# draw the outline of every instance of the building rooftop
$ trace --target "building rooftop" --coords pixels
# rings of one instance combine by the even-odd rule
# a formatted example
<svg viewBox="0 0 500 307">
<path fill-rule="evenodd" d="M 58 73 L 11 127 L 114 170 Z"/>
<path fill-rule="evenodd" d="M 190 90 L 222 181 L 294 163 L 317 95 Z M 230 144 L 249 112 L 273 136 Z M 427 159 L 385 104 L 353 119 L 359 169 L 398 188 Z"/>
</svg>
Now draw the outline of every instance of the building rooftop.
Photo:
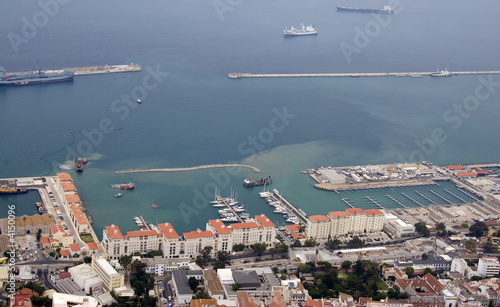
<svg viewBox="0 0 500 307">
<path fill-rule="evenodd" d="M 267 227 L 274 227 L 275 225 L 266 215 L 262 214 L 255 216 L 256 219 L 262 226 Z"/>
<path fill-rule="evenodd" d="M 89 250 L 97 250 L 98 248 L 98 244 L 95 242 L 88 242 L 87 245 Z"/>
<path fill-rule="evenodd" d="M 244 223 L 234 223 L 229 226 L 233 229 L 242 229 L 254 228 L 258 228 L 262 227 L 260 226 L 255 222 L 248 222 Z"/>
<path fill-rule="evenodd" d="M 65 181 L 72 181 L 72 177 L 67 173 L 57 173 L 57 175 L 60 181 L 64 182 Z"/>
<path fill-rule="evenodd" d="M 351 215 L 356 214 L 360 214 L 365 213 L 365 210 L 364 210 L 360 208 L 347 208 L 345 211 L 349 214 Z"/>
<path fill-rule="evenodd" d="M 69 245 L 70 247 L 70 249 L 72 252 L 76 252 L 81 250 L 78 244 L 77 243 L 74 243 Z"/>
<path fill-rule="evenodd" d="M 59 253 L 60 253 L 61 257 L 66 257 L 64 256 L 69 257 L 70 255 L 70 254 L 69 250 L 65 249 L 61 249 Z"/>
<path fill-rule="evenodd" d="M 95 264 L 99 266 L 108 276 L 111 276 L 118 275 L 118 273 L 111 265 L 106 259 L 100 258 L 99 259 L 95 259 L 93 260 Z"/>
<path fill-rule="evenodd" d="M 128 237 L 132 237 L 147 236 L 160 236 L 160 234 L 155 230 L 140 230 L 138 231 L 128 231 L 127 234 Z"/>
<path fill-rule="evenodd" d="M 105 227 L 105 231 L 107 232 L 109 237 L 112 239 L 122 239 L 123 237 L 123 236 L 118 226 L 116 225 L 110 225 L 112 226 L 107 226 Z"/>
<path fill-rule="evenodd" d="M 460 165 L 451 165 L 445 166 L 450 170 L 464 170 L 465 168 L 464 166 L 459 164 Z"/>
<path fill-rule="evenodd" d="M 329 212 L 328 215 L 334 218 L 344 217 L 348 217 L 350 215 L 346 213 L 348 212 L 342 211 L 332 211 L 334 212 Z"/>
<path fill-rule="evenodd" d="M 314 216 L 309 216 L 309 220 L 313 222 L 323 222 L 330 221 L 330 218 L 326 216 L 322 215 L 312 215 Z"/>
<path fill-rule="evenodd" d="M 61 183 L 61 186 L 65 192 L 68 191 L 68 192 L 71 191 L 76 191 L 76 186 L 75 188 L 74 184 L 68 182 L 65 182 Z"/>
<path fill-rule="evenodd" d="M 68 203 L 72 204 L 73 203 L 81 203 L 81 201 L 80 197 L 76 194 L 66 194 L 65 197 L 68 202 Z"/>
<path fill-rule="evenodd" d="M 209 220 L 209 225 L 219 234 L 230 234 L 231 232 L 231 228 L 228 228 L 220 219 L 216 219 L 214 220 Z"/>
<path fill-rule="evenodd" d="M 171 223 L 161 223 L 163 224 L 158 224 L 158 226 L 160 230 L 167 239 L 178 239 L 179 237 L 172 225 Z"/>
<path fill-rule="evenodd" d="M 183 295 L 184 294 L 193 294 L 193 292 L 189 286 L 187 277 L 186 270 L 172 270 L 173 281 L 175 282 L 177 290 L 178 290 L 179 294 Z"/>
<path fill-rule="evenodd" d="M 215 237 L 214 233 L 210 231 L 203 231 L 199 230 L 197 231 L 193 231 L 185 233 L 183 233 L 183 237 L 186 239 L 191 239 L 207 237 Z"/>
</svg>

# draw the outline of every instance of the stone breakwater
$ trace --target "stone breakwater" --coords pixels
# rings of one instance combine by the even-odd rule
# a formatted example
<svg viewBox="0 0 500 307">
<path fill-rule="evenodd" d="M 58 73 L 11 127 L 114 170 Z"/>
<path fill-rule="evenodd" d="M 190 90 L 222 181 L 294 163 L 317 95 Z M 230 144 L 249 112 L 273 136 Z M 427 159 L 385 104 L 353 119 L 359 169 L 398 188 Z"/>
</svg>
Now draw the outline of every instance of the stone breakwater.
<svg viewBox="0 0 500 307">
<path fill-rule="evenodd" d="M 134 170 L 130 170 L 116 171 L 115 174 L 127 174 L 134 173 L 155 172 L 182 172 L 199 170 L 206 169 L 218 168 L 235 167 L 242 167 L 251 169 L 255 172 L 258 173 L 262 172 L 258 168 L 249 165 L 235 164 L 212 164 L 208 165 L 204 165 L 192 167 L 180 168 L 168 168 L 146 169 L 141 170 L 139 169 Z"/>
</svg>

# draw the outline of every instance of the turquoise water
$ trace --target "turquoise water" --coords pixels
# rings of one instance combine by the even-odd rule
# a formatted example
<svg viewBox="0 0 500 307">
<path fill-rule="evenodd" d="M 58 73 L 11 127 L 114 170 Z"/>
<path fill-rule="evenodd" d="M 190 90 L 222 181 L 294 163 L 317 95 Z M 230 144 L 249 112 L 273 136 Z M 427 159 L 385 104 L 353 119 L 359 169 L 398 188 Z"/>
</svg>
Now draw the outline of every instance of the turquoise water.
<svg viewBox="0 0 500 307">
<path fill-rule="evenodd" d="M 10 71 L 30 70 L 34 60 L 42 69 L 92 65 L 138 63 L 144 68 L 138 73 L 80 76 L 70 83 L 0 88 L 0 177 L 55 175 L 61 165 L 74 159 L 76 153 L 90 159 L 82 175 L 69 170 L 81 195 L 92 212 L 96 232 L 113 223 L 125 230 L 136 230 L 132 216 L 143 215 L 149 222 L 171 222 L 179 233 L 205 227 L 206 220 L 217 217 L 216 210 L 208 206 L 216 186 L 224 196 L 234 191 L 252 214 L 262 212 L 275 218 L 269 206 L 257 196 L 259 189 L 243 188 L 242 180 L 247 177 L 272 176 L 274 187 L 308 214 L 321 214 L 347 208 L 337 194 L 316 190 L 311 179 L 299 171 L 312 167 L 373 164 L 428 160 L 438 164 L 484 162 L 497 162 L 499 151 L 500 111 L 498 86 L 494 85 L 484 100 L 465 113 L 455 111 L 482 83 L 478 76 L 455 76 L 448 78 L 368 78 L 227 79 L 228 72 L 342 72 L 433 71 L 438 67 L 452 70 L 498 70 L 500 3 L 492 0 L 473 5 L 466 1 L 433 1 L 402 2 L 403 10 L 348 62 L 339 47 L 342 42 L 354 44 L 355 32 L 375 20 L 370 14 L 342 14 L 334 12 L 337 5 L 347 5 L 343 1 L 323 2 L 305 1 L 243 1 L 220 19 L 211 1 L 94 1 L 73 1 L 64 6 L 31 38 L 14 51 L 7 35 L 0 36 L 0 64 Z M 41 9 L 37 3 L 29 1 L 5 1 L 0 4 L 0 33 L 21 33 L 24 17 L 29 19 Z M 235 174 L 219 169 L 180 173 L 113 174 L 120 169 L 182 167 L 233 162 L 255 165 L 263 171 L 260 175 L 243 168 Z M 155 89 L 147 90 L 142 105 L 121 103 L 123 95 L 133 96 L 150 74 L 148 68 L 166 73 Z M 313 23 L 319 31 L 318 36 L 284 40 L 280 31 L 301 22 Z M 370 196 L 388 207 L 397 206 L 386 198 L 383 191 L 348 195 L 357 206 L 370 209 L 373 205 L 362 197 Z M 137 188 L 116 199 L 110 184 L 135 182 Z M 102 131 L 102 122 L 110 123 L 114 131 Z M 429 143 L 436 131 L 441 132 L 439 142 Z M 356 0 L 348 5 L 367 6 L 362 0 Z M 26 211 L 33 210 L 34 203 L 26 201 Z M 491 76 L 493 82 L 500 82 L 500 76 Z M 400 191 L 394 191 L 393 197 L 400 199 Z M 0 197 L 0 207 L 9 202 Z M 371 4 L 382 8 L 384 1 Z M 253 138 L 260 140 L 256 145 L 250 145 Z M 277 113 L 289 115 L 281 120 Z"/>
</svg>

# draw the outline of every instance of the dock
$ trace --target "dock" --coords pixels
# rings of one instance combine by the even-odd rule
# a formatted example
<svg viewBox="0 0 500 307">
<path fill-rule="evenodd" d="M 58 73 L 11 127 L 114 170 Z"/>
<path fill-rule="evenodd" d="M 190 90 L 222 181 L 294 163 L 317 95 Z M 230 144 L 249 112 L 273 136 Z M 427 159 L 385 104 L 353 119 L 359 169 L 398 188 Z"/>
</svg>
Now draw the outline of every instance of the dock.
<svg viewBox="0 0 500 307">
<path fill-rule="evenodd" d="M 436 205 L 438 204 L 431 199 L 422 193 L 418 191 L 415 191 L 416 195 L 417 194 L 423 198 L 430 202 L 430 204 L 432 204 Z"/>
<path fill-rule="evenodd" d="M 422 204 L 410 196 L 405 193 L 400 193 L 404 196 L 418 205 L 422 207 L 425 207 Z"/>
<path fill-rule="evenodd" d="M 303 225 L 307 225 L 307 216 L 303 210 L 298 209 L 294 206 L 286 199 L 282 196 L 278 190 L 274 189 L 273 188 L 272 192 L 275 197 L 282 202 L 282 204 L 300 220 L 303 224 Z"/>
<path fill-rule="evenodd" d="M 431 72 L 391 72 L 369 73 L 312 73 L 280 74 L 265 74 L 243 73 L 229 73 L 227 77 L 231 79 L 248 78 L 269 78 L 308 77 L 411 77 L 415 78 L 427 76 L 431 76 L 439 72 L 435 71 Z M 443 75 L 439 77 L 443 77 L 457 75 L 475 75 L 496 74 L 500 74 L 500 71 L 458 71 L 452 72 L 450 71 L 448 75 Z"/>
<path fill-rule="evenodd" d="M 42 70 L 43 73 L 61 73 L 64 71 L 73 71 L 75 76 L 83 75 L 102 74 L 112 73 L 133 72 L 141 71 L 142 69 L 140 65 L 135 64 L 131 63 L 126 65 L 104 65 L 96 66 L 78 67 L 74 67 L 52 70 Z M 16 74 L 20 74 L 31 73 L 29 72 L 13 72 L 6 75 Z"/>
<path fill-rule="evenodd" d="M 226 199 L 219 195 L 216 196 L 217 201 L 222 202 L 225 206 L 225 207 L 229 209 L 232 214 L 238 219 L 238 222 L 243 223 L 244 221 L 238 214 L 234 209 L 229 203 Z"/>
<path fill-rule="evenodd" d="M 407 206 L 406 206 L 398 200 L 393 197 L 390 195 L 386 195 L 387 197 L 399 205 L 404 208 L 407 208 Z"/>
<path fill-rule="evenodd" d="M 381 209 L 384 210 L 385 208 L 380 204 L 376 201 L 370 197 L 368 196 L 364 197 L 369 200 L 371 202 L 377 206 Z"/>
<path fill-rule="evenodd" d="M 350 199 L 348 198 L 342 198 L 342 201 L 351 208 L 353 208 L 355 207 L 351 204 L 350 204 L 348 200 Z"/>
</svg>

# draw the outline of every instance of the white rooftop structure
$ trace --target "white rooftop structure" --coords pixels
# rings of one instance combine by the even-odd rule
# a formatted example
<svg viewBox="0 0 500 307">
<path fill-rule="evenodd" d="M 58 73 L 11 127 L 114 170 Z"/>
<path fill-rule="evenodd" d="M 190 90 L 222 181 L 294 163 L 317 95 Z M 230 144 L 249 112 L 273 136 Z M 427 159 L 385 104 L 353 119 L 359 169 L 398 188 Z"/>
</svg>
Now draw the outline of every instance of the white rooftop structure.
<svg viewBox="0 0 500 307">
<path fill-rule="evenodd" d="M 97 307 L 98 303 L 96 299 L 92 297 L 86 296 L 81 296 L 68 294 L 58 293 L 54 293 L 52 299 L 53 300 L 52 305 L 54 307 L 78 306 L 85 307 Z"/>
<path fill-rule="evenodd" d="M 234 281 L 231 269 L 218 269 L 217 272 L 217 274 L 222 285 L 223 284 L 233 284 L 234 282 Z"/>
<path fill-rule="evenodd" d="M 103 270 L 109 275 L 111 276 L 117 274 L 119 273 L 111 266 L 111 265 L 107 260 L 103 258 L 98 258 L 100 259 L 96 259 L 92 260 L 95 261 L 101 268 Z"/>
</svg>

